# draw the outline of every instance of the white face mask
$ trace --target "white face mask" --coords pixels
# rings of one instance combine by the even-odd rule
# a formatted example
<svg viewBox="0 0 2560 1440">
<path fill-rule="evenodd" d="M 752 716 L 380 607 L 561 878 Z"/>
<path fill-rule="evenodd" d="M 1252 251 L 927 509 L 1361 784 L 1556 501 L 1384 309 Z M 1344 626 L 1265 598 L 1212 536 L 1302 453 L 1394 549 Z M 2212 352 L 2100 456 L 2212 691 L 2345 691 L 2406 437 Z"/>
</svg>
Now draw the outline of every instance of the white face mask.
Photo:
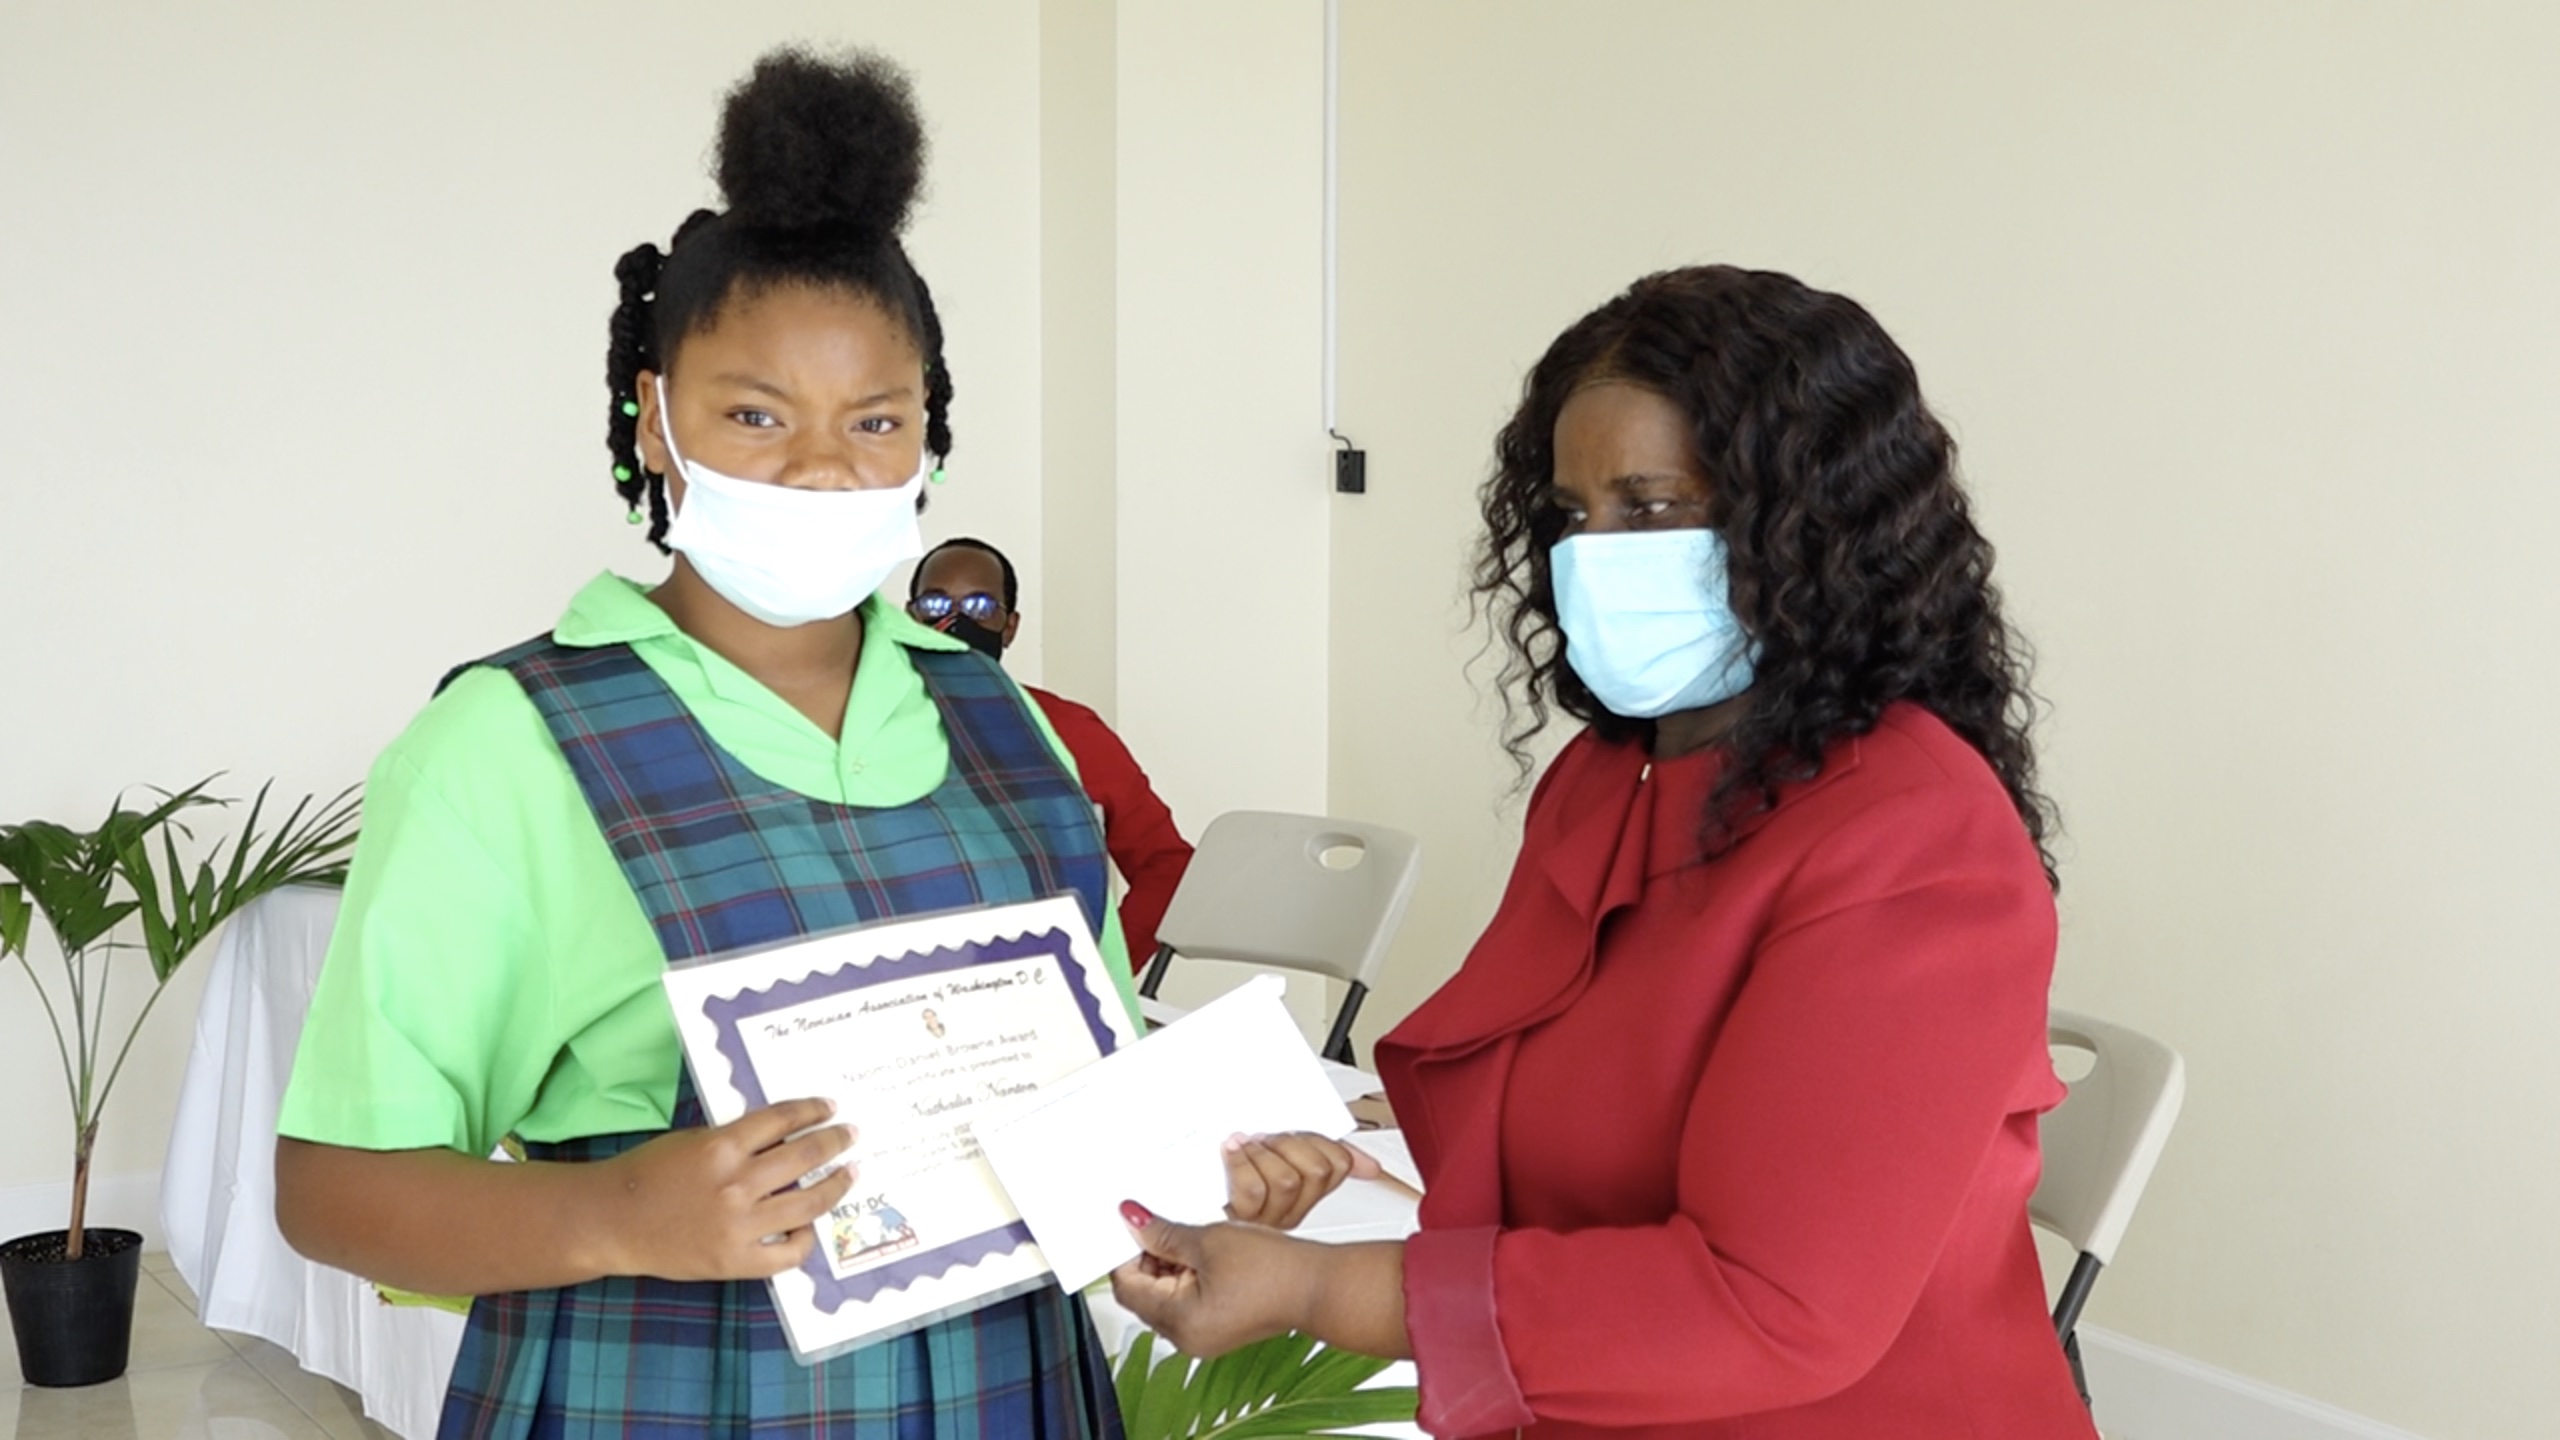
<svg viewBox="0 0 2560 1440">
<path fill-rule="evenodd" d="M 923 554 L 916 501 L 933 459 L 928 452 L 913 477 L 896 488 L 809 490 L 736 478 L 683 457 L 673 438 L 663 377 L 657 380 L 662 437 L 685 482 L 685 491 L 664 538 L 709 585 L 742 611 L 772 626 L 791 627 L 845 615 L 878 589 L 899 564 Z"/>
<path fill-rule="evenodd" d="M 1752 683 L 1756 651 L 1730 607 L 1727 591 L 1725 547 L 1720 535 L 1707 528 L 1572 536 L 1551 547 L 1549 558 L 1559 622 L 1567 640 L 1566 661 L 1598 700 L 1616 715 L 1644 720 L 1712 705 L 1740 694 Z"/>
</svg>

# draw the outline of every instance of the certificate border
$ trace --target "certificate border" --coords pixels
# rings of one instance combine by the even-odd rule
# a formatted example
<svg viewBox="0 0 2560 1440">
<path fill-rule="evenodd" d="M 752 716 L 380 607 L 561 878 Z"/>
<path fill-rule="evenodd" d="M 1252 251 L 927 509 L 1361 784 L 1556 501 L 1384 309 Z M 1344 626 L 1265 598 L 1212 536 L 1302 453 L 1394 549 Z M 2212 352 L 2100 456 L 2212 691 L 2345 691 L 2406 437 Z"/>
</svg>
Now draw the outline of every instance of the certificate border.
<svg viewBox="0 0 2560 1440">
<path fill-rule="evenodd" d="M 1044 956 L 1056 959 L 1070 985 L 1071 993 L 1102 1055 L 1114 1054 L 1117 1038 L 1104 1020 L 1088 969 L 1077 957 L 1072 937 L 1063 929 L 1054 927 L 1005 939 L 973 941 L 846 964 L 799 978 L 704 999 L 700 1010 L 716 1029 L 718 1052 L 730 1062 L 731 1082 L 752 1110 L 768 1103 L 741 1034 L 741 1023 L 764 1013 L 880 984 L 988 964 Z M 813 1281 L 818 1309 L 832 1315 L 848 1301 L 869 1301 L 883 1293 L 1018 1249 L 1033 1240 L 1029 1227 L 1018 1219 L 1003 1227 L 971 1235 L 846 1279 L 837 1276 L 824 1258 L 823 1247 L 814 1247 L 800 1268 Z"/>
</svg>

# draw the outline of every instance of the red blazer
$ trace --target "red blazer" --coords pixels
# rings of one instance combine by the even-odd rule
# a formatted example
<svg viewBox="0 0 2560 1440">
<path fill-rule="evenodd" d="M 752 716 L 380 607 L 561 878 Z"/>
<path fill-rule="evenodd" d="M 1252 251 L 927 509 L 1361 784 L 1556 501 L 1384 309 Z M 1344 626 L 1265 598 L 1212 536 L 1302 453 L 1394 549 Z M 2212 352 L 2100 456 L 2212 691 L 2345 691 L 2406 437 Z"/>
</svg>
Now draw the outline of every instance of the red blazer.
<svg viewBox="0 0 2560 1440">
<path fill-rule="evenodd" d="M 1102 811 L 1105 846 L 1126 887 L 1118 911 L 1132 969 L 1143 971 L 1157 947 L 1156 932 L 1195 848 L 1180 835 L 1168 806 L 1158 797 L 1130 751 L 1094 710 L 1037 687 L 1024 686 L 1075 758 L 1084 789 Z"/>
<path fill-rule="evenodd" d="M 2087 1440 L 2094 1432 L 2052 1331 L 2024 1207 L 2038 1175 L 2037 1116 L 2062 1098 L 2044 1037 L 2057 922 L 2034 848 L 1986 762 L 1931 714 L 1904 704 L 1833 754 L 1722 858 L 1701 862 L 1696 836 L 1719 757 L 1710 752 L 1652 765 L 1638 746 L 1575 738 L 1539 783 L 1503 903 L 1458 974 L 1377 1045 L 1378 1065 L 1428 1184 L 1404 1279 L 1426 1428 L 1438 1435 L 1744 1437 L 1760 1440 Z"/>
</svg>

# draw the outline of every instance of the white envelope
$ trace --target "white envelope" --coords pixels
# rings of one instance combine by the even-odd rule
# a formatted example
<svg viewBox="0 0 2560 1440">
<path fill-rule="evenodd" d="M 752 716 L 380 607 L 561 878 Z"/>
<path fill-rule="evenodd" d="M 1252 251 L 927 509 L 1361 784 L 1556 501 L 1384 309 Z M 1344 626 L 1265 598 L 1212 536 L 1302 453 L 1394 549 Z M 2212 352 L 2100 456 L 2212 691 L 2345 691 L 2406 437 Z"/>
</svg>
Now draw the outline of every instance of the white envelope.
<svg viewBox="0 0 2560 1440">
<path fill-rule="evenodd" d="M 1223 1219 L 1228 1187 L 1222 1145 L 1229 1135 L 1307 1131 L 1338 1139 L 1352 1135 L 1356 1124 L 1283 1003 L 1279 977 L 1263 974 L 1138 1042 L 1045 1086 L 1013 1108 L 977 1123 L 972 1132 L 1065 1289 L 1076 1292 L 1139 1253 L 1119 1210 L 1130 1199 L 1161 1216 L 1193 1224 Z"/>
</svg>

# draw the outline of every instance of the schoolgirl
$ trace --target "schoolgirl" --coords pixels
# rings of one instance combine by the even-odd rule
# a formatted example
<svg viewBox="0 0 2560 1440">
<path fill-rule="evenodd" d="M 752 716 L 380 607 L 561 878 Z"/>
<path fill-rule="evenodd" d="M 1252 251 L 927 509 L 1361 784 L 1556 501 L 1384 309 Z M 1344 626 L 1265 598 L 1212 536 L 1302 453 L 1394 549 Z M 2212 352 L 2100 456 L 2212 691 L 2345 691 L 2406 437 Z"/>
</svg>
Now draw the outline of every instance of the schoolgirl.
<svg viewBox="0 0 2560 1440">
<path fill-rule="evenodd" d="M 813 1221 L 845 1195 L 854 1167 L 804 1191 L 790 1181 L 855 1144 L 859 1119 L 796 1100 L 709 1127 L 683 1073 L 658 977 L 669 962 L 878 918 L 1071 893 L 1082 902 L 1121 984 L 1127 981 L 1092 814 L 1053 734 L 995 664 L 873 595 L 895 566 L 917 554 L 920 487 L 951 451 L 951 378 L 932 295 L 898 239 L 923 176 L 924 132 L 906 79 L 885 61 L 784 52 L 767 56 L 727 100 L 716 165 L 727 209 L 694 213 L 665 252 L 645 244 L 622 256 L 609 355 L 608 432 L 617 493 L 673 563 L 653 589 L 607 575 L 582 588 L 548 634 L 462 669 L 377 762 L 369 782 L 365 831 L 282 1113 L 278 1215 L 291 1241 L 312 1256 L 402 1288 L 476 1297 L 443 1417 L 442 1436 L 1109 1436 L 1119 1432 L 1105 1365 L 1080 1301 L 1051 1287 L 805 1368 L 793 1360 L 762 1281 L 807 1253 Z M 482 1159 L 507 1135 L 522 1138 L 530 1164 Z"/>
</svg>

